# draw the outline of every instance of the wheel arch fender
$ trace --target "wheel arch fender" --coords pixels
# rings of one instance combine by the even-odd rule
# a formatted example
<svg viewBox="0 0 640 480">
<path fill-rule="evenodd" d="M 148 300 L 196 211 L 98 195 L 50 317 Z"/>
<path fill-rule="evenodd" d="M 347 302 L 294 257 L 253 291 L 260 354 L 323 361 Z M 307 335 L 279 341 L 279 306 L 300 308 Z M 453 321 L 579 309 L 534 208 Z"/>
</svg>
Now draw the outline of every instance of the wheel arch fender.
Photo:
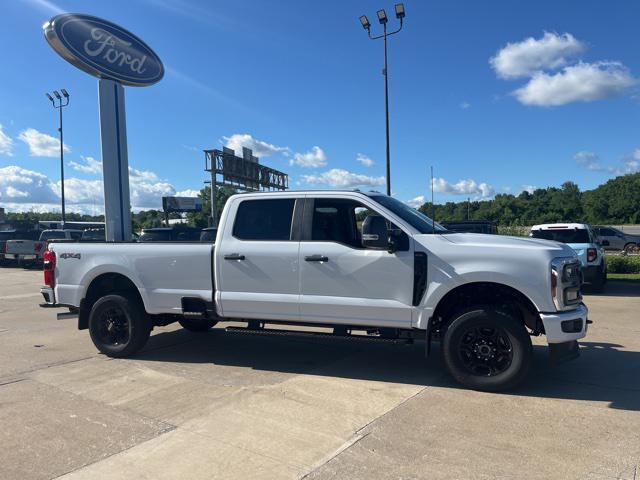
<svg viewBox="0 0 640 480">
<path fill-rule="evenodd" d="M 145 290 L 140 287 L 140 282 L 138 278 L 118 265 L 102 265 L 86 273 L 81 282 L 82 285 L 86 285 L 80 304 L 78 324 L 78 329 L 84 329 L 88 328 L 88 322 L 89 314 L 93 305 L 98 298 L 111 293 L 120 292 L 126 292 L 132 295 L 140 301 L 144 310 L 147 311 L 148 299 Z"/>
</svg>

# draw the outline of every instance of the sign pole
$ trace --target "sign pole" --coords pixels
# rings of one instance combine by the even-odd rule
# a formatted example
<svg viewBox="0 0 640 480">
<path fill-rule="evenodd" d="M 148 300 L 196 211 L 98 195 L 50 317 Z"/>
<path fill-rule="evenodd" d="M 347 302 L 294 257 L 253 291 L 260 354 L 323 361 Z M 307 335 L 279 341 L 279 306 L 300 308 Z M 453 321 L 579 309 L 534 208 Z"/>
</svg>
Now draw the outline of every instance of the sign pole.
<svg viewBox="0 0 640 480">
<path fill-rule="evenodd" d="M 124 94 L 124 88 L 120 83 L 106 79 L 98 79 L 100 124 L 105 206 L 105 229 L 106 241 L 110 242 L 131 241 L 131 224 L 128 159 L 126 129 Z"/>
</svg>

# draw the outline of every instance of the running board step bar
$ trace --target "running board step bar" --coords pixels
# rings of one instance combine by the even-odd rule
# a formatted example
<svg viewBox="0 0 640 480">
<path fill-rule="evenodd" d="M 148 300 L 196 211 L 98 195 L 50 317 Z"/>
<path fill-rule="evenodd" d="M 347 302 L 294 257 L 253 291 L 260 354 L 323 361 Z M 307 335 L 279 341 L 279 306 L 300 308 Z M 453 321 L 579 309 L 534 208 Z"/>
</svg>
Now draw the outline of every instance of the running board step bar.
<svg viewBox="0 0 640 480">
<path fill-rule="evenodd" d="M 302 338 L 315 338 L 336 340 L 343 341 L 370 342 L 381 342 L 395 344 L 409 344 L 413 343 L 413 339 L 401 338 L 385 338 L 376 336 L 354 335 L 346 335 L 318 332 L 298 331 L 294 330 L 268 329 L 261 328 L 257 329 L 242 327 L 232 327 L 225 327 L 225 332 L 236 334 L 263 335 L 268 336 L 290 336 Z"/>
</svg>

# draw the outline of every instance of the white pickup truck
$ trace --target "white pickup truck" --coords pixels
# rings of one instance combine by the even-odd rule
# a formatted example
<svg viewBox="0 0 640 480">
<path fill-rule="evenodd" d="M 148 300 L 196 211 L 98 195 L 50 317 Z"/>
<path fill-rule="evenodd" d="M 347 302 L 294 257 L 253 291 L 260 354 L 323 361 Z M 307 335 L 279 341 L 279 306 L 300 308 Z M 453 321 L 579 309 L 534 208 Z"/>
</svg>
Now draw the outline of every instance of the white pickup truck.
<svg viewBox="0 0 640 480">
<path fill-rule="evenodd" d="M 4 257 L 8 260 L 14 260 L 21 264 L 34 263 L 42 262 L 44 253 L 47 247 L 47 242 L 54 240 L 79 241 L 83 234 L 82 230 L 62 229 L 58 230 L 45 230 L 41 232 L 38 240 L 20 239 L 7 240 L 5 246 Z"/>
<path fill-rule="evenodd" d="M 60 317 L 78 315 L 78 329 L 87 329 L 98 350 L 112 357 L 129 357 L 144 346 L 153 328 L 176 321 L 191 331 L 206 331 L 221 320 L 246 321 L 253 331 L 271 324 L 334 328 L 334 334 L 426 341 L 426 353 L 434 340 L 440 342 L 446 366 L 455 379 L 467 387 L 484 390 L 510 389 L 523 379 L 532 361 L 531 335 L 546 335 L 553 361 L 578 357 L 578 340 L 586 335 L 588 308 L 582 303 L 580 262 L 572 249 L 559 243 L 533 239 L 449 232 L 416 210 L 395 199 L 376 192 L 344 191 L 310 191 L 306 192 L 249 193 L 231 196 L 222 212 L 215 245 L 196 243 L 51 243 L 45 257 L 44 306 L 66 306 L 71 310 Z"/>
</svg>

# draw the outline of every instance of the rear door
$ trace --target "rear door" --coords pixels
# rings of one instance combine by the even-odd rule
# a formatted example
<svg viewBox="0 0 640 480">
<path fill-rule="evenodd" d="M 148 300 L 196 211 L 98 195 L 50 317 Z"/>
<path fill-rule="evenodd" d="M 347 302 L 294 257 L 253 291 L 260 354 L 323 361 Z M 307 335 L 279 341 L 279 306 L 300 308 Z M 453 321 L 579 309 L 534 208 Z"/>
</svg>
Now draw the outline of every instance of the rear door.
<svg viewBox="0 0 640 480">
<path fill-rule="evenodd" d="M 307 198 L 300 247 L 301 296 L 300 315 L 302 322 L 407 328 L 411 327 L 413 286 L 413 240 L 405 234 L 400 248 L 394 254 L 385 250 L 364 248 L 362 244 L 362 222 L 367 215 L 379 215 L 374 206 L 365 204 L 355 199 L 323 197 Z M 391 229 L 397 227 L 389 222 Z"/>
<path fill-rule="evenodd" d="M 298 257 L 299 243 L 294 226 L 294 212 L 301 212 L 302 200 L 292 196 L 275 195 L 271 197 L 241 197 L 230 204 L 224 224 L 221 240 L 215 247 L 216 299 L 219 311 L 224 317 L 287 320 L 295 321 L 299 319 L 299 261 Z"/>
<path fill-rule="evenodd" d="M 619 236 L 616 231 L 610 228 L 604 227 L 600 227 L 598 230 L 598 234 L 600 241 L 606 240 L 610 243 L 605 249 L 616 250 L 622 250 L 624 247 L 624 239 Z"/>
</svg>

